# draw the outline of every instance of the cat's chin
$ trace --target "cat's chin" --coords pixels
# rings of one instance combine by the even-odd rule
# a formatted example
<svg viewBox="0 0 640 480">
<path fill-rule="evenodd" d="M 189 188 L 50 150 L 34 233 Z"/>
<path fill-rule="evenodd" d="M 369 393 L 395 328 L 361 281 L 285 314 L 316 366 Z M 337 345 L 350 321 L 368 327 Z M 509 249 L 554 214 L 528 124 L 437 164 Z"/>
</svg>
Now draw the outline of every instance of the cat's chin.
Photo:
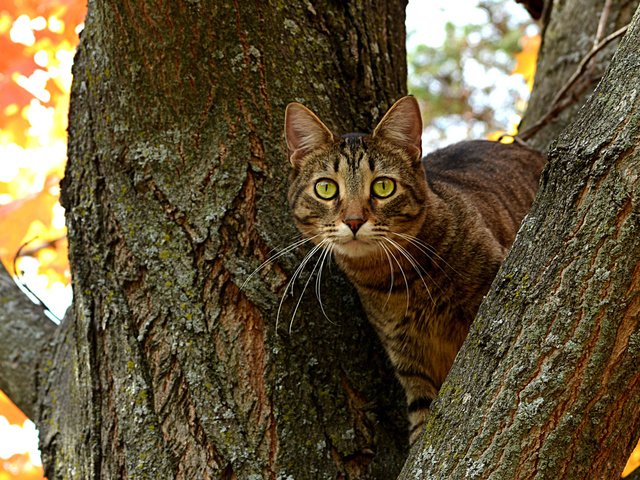
<svg viewBox="0 0 640 480">
<path fill-rule="evenodd" d="M 338 243 L 334 244 L 334 252 L 339 255 L 352 258 L 360 258 L 368 256 L 376 252 L 379 248 L 376 244 L 358 239 L 354 239 L 343 243 Z"/>
</svg>

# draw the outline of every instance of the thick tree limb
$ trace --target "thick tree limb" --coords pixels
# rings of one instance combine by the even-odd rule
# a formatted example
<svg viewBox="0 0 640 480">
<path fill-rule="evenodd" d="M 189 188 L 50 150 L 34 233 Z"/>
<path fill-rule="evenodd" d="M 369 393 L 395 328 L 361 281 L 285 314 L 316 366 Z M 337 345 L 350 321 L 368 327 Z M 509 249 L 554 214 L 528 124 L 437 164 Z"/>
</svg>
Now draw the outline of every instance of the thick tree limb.
<svg viewBox="0 0 640 480">
<path fill-rule="evenodd" d="M 61 191 L 69 232 L 69 252 L 74 282 L 74 308 L 56 336 L 49 369 L 40 385 L 39 423 L 43 461 L 48 479 L 153 478 L 199 479 L 296 478 L 393 478 L 402 466 L 407 446 L 403 399 L 379 343 L 355 299 L 356 295 L 335 270 L 324 286 L 323 307 L 334 324 L 325 319 L 309 287 L 290 335 L 287 328 L 298 297 L 286 296 L 280 330 L 276 331 L 277 308 L 287 282 L 306 252 L 291 255 L 257 275 L 240 290 L 249 274 L 296 233 L 286 208 L 287 163 L 281 142 L 285 104 L 298 99 L 333 121 L 336 131 L 365 131 L 406 89 L 404 2 L 297 2 L 281 3 L 222 1 L 184 2 L 115 2 L 90 0 L 87 17 L 75 61 L 70 110 L 68 163 Z"/>
<path fill-rule="evenodd" d="M 0 387 L 27 416 L 33 417 L 36 393 L 36 378 L 35 373 L 40 353 L 43 347 L 51 338 L 56 329 L 55 324 L 44 315 L 42 308 L 32 303 L 19 289 L 15 284 L 4 267 L 0 263 Z"/>
</svg>

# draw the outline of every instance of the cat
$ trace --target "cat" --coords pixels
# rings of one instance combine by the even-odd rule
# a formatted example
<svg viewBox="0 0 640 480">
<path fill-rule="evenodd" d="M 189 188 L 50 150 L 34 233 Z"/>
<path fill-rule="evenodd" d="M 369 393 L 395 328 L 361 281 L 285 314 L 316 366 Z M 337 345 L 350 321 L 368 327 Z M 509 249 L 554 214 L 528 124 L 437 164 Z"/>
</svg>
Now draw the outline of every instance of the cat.
<svg viewBox="0 0 640 480">
<path fill-rule="evenodd" d="M 436 396 L 468 332 L 470 325 L 534 198 L 545 159 L 541 154 L 524 146 L 479 140 L 461 142 L 429 154 L 423 160 L 421 146 L 422 122 L 418 102 L 408 95 L 397 101 L 382 118 L 371 134 L 336 135 L 310 110 L 299 103 L 289 103 L 285 113 L 285 136 L 292 170 L 288 198 L 296 226 L 305 237 L 329 251 L 356 289 L 368 318 L 376 330 L 406 393 L 410 444 L 415 442 L 427 417 L 431 402 Z"/>
</svg>

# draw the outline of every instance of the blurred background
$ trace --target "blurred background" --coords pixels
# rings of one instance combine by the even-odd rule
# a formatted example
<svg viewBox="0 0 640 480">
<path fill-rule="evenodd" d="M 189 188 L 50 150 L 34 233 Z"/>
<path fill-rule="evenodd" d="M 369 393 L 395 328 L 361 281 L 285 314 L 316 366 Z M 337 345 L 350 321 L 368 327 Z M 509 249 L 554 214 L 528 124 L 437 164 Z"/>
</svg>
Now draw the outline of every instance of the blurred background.
<svg viewBox="0 0 640 480">
<path fill-rule="evenodd" d="M 59 182 L 63 175 L 66 158 L 66 132 L 73 57 L 86 12 L 85 0 L 0 0 L 0 182 L 0 259 L 27 296 L 46 305 L 52 321 L 59 322 L 72 300 L 63 209 L 59 203 Z M 409 73 L 408 90 L 420 101 L 424 119 L 423 150 L 427 152 L 441 146 L 468 138 L 498 138 L 504 133 L 515 134 L 532 86 L 540 38 L 539 29 L 524 9 L 513 0 L 432 0 L 428 1 L 410 0 L 407 9 L 407 46 Z M 0 391 L 0 480 L 43 479 L 35 425 Z M 637 447 L 625 471 L 625 475 L 640 464 L 640 451 Z"/>
</svg>

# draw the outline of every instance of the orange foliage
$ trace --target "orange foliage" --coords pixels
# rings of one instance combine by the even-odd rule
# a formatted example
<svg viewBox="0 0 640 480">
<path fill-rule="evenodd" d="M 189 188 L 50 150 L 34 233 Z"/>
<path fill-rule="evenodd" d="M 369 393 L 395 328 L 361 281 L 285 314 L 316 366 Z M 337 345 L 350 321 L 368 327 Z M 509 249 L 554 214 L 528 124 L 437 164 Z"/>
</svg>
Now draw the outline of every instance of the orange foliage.
<svg viewBox="0 0 640 480">
<path fill-rule="evenodd" d="M 0 480 L 44 480 L 42 465 L 36 465 L 33 463 L 29 454 L 25 453 L 26 454 L 16 454 L 5 460 L 0 458 Z"/>
<path fill-rule="evenodd" d="M 526 35 L 521 38 L 521 44 L 522 50 L 515 55 L 516 59 L 516 65 L 512 73 L 522 75 L 527 83 L 529 90 L 532 91 L 536 67 L 536 63 L 541 42 L 541 36 L 539 35 L 529 36 Z"/>
<path fill-rule="evenodd" d="M 1 414 L 5 417 L 10 424 L 21 425 L 28 419 L 25 414 L 0 390 L 0 410 Z"/>
<path fill-rule="evenodd" d="M 621 477 L 625 477 L 631 473 L 637 468 L 640 468 L 640 440 L 631 455 L 624 469 Z"/>
</svg>

